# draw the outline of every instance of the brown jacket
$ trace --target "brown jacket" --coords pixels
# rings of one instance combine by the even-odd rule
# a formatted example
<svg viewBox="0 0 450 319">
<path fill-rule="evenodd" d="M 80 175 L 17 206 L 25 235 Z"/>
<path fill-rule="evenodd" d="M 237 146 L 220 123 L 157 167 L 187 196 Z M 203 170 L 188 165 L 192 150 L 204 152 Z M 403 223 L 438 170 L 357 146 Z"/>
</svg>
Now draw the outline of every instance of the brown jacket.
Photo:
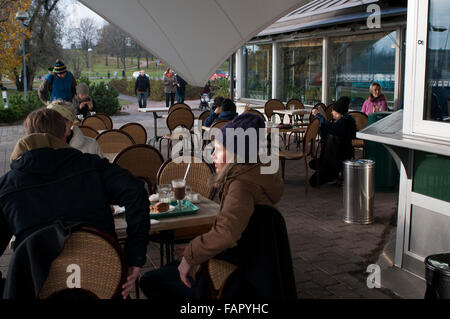
<svg viewBox="0 0 450 319">
<path fill-rule="evenodd" d="M 280 200 L 283 194 L 284 189 L 284 185 L 280 174 L 264 175 L 260 173 L 261 166 L 257 164 L 249 165 L 236 165 L 230 172 L 221 190 L 220 194 L 221 206 L 211 230 L 207 233 L 197 237 L 191 241 L 184 251 L 184 256 L 187 262 L 193 266 L 198 265 L 204 262 L 229 248 L 236 246 L 238 241 L 246 228 L 256 205 L 264 205 L 275 206 Z"/>
</svg>

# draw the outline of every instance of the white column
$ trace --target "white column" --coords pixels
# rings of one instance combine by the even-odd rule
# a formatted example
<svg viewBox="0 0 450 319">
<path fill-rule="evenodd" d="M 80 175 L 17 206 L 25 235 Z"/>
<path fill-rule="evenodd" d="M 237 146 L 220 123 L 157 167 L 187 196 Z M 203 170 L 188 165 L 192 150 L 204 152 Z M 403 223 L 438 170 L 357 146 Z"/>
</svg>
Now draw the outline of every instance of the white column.
<svg viewBox="0 0 450 319">
<path fill-rule="evenodd" d="M 277 98 L 278 82 L 278 43 L 274 41 L 272 43 L 272 97 L 273 99 Z"/>
<path fill-rule="evenodd" d="M 395 68 L 395 76 L 394 99 L 394 109 L 396 110 L 400 105 L 403 99 L 403 93 L 404 77 L 403 73 L 404 65 L 404 48 L 403 44 L 404 40 L 402 28 L 397 28 L 396 33 L 396 45 Z"/>
<path fill-rule="evenodd" d="M 237 50 L 236 55 L 236 72 L 235 70 L 236 78 L 236 90 L 235 92 L 236 96 L 236 100 L 237 100 L 241 99 L 243 90 L 242 91 L 243 85 L 242 87 L 243 81 L 243 49 L 241 48 Z"/>
<path fill-rule="evenodd" d="M 328 95 L 328 60 L 329 62 L 328 56 L 329 38 L 324 36 L 323 41 L 323 47 L 322 68 L 322 103 L 326 104 L 327 106 L 329 102 Z"/>
</svg>

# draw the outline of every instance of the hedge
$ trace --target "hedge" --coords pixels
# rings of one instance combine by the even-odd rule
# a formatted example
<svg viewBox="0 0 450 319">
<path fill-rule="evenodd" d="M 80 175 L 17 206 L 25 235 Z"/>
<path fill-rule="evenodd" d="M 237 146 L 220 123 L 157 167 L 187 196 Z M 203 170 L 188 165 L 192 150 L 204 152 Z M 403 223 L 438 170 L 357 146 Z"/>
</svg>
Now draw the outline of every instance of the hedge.
<svg viewBox="0 0 450 319">
<path fill-rule="evenodd" d="M 29 113 L 36 109 L 44 107 L 38 96 L 37 91 L 32 91 L 27 93 L 28 99 L 26 103 L 23 95 L 19 93 L 15 93 L 9 94 L 8 99 L 8 103 L 9 107 L 5 109 L 4 106 L 0 109 L 0 123 L 13 123 L 21 120 L 27 117 Z"/>
</svg>

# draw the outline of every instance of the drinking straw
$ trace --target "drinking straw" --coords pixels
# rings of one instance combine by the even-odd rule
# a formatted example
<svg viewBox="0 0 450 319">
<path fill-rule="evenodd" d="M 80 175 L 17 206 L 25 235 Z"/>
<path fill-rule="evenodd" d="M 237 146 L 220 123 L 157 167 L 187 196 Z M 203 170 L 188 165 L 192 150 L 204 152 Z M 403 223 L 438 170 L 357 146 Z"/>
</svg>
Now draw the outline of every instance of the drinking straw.
<svg viewBox="0 0 450 319">
<path fill-rule="evenodd" d="M 186 180 L 187 175 L 189 171 L 191 164 L 192 163 L 188 163 L 188 165 L 184 176 L 184 180 Z"/>
</svg>

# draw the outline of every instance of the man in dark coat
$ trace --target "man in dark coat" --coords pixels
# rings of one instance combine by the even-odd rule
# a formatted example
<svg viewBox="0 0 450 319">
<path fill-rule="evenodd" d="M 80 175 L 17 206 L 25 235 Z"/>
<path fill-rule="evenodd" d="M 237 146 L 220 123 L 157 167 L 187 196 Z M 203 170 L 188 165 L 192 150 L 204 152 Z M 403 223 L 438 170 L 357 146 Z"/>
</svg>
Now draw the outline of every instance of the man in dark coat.
<svg viewBox="0 0 450 319">
<path fill-rule="evenodd" d="M 150 224 L 149 217 L 149 200 L 143 182 L 133 176 L 127 171 L 95 155 L 82 153 L 66 144 L 65 125 L 64 118 L 56 111 L 49 109 L 39 109 L 29 114 L 24 124 L 27 136 L 19 140 L 11 156 L 11 170 L 0 179 L 0 256 L 4 251 L 12 236 L 16 237 L 15 248 L 30 235 L 40 229 L 59 221 L 65 224 L 81 223 L 116 237 L 113 217 L 109 205 L 119 205 L 126 207 L 127 237 L 125 248 L 129 275 L 121 293 L 125 299 L 128 294 L 140 272 L 141 267 L 145 264 Z"/>
<path fill-rule="evenodd" d="M 177 74 L 176 76 L 177 86 L 176 94 L 177 96 L 177 103 L 184 103 L 186 91 L 186 87 L 187 83 L 182 77 Z"/>
<path fill-rule="evenodd" d="M 139 75 L 136 80 L 135 85 L 135 94 L 137 95 L 139 106 L 139 108 L 146 108 L 147 104 L 147 98 L 150 94 L 150 81 L 146 74 L 144 70 L 141 70 Z"/>
<path fill-rule="evenodd" d="M 318 161 L 312 161 L 309 166 L 317 171 L 310 179 L 310 185 L 314 187 L 323 184 L 336 181 L 341 175 L 343 168 L 343 162 L 353 157 L 353 152 L 352 141 L 356 136 L 356 125 L 353 117 L 347 114 L 350 101 L 348 97 L 341 97 L 333 106 L 332 114 L 334 122 L 330 122 L 315 108 L 312 113 L 320 122 L 320 133 L 322 140 L 322 144 L 320 157 Z M 319 174 L 319 181 L 316 175 Z"/>
</svg>

